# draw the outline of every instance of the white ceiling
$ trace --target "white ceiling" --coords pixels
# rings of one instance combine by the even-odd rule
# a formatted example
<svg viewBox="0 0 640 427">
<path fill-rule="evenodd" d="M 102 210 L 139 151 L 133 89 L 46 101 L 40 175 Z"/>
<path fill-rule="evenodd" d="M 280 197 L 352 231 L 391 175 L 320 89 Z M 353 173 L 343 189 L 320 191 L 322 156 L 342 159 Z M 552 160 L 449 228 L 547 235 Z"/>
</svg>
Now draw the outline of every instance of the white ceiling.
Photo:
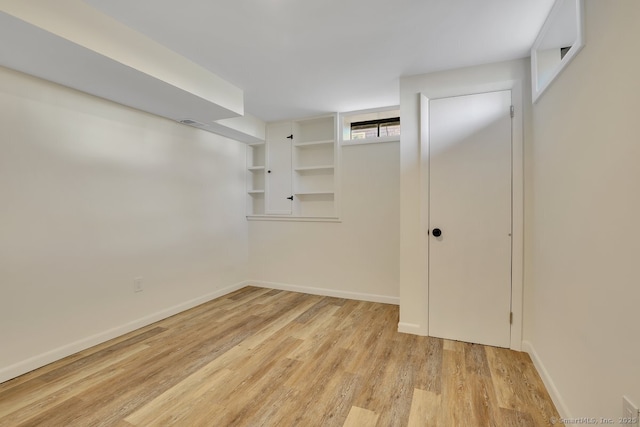
<svg viewBox="0 0 640 427">
<path fill-rule="evenodd" d="M 245 111 L 267 121 L 302 117 L 321 113 L 371 108 L 399 104 L 399 77 L 525 57 L 529 55 L 529 50 L 552 5 L 552 0 L 227 0 L 85 0 L 89 4 L 202 66 L 245 91 Z"/>
</svg>

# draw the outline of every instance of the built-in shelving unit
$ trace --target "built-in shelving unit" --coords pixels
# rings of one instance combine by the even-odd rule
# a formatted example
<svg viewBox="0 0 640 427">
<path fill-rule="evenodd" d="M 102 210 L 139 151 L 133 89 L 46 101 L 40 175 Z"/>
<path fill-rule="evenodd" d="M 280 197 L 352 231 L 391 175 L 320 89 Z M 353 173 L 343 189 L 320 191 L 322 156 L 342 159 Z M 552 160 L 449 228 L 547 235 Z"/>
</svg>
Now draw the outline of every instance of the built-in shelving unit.
<svg viewBox="0 0 640 427">
<path fill-rule="evenodd" d="M 294 191 L 294 209 L 300 216 L 329 217 L 337 217 L 337 209 L 335 193 L 336 187 L 336 181 L 335 166 L 337 162 L 337 127 L 336 116 L 332 115 L 295 122 L 299 137 L 293 141 L 294 151 L 293 155 L 294 173 L 293 185 Z"/>
<path fill-rule="evenodd" d="M 248 144 L 247 153 L 247 215 L 261 215 L 265 213 L 265 141 Z"/>
<path fill-rule="evenodd" d="M 255 177 L 250 180 L 253 185 L 250 190 L 266 189 L 261 205 L 257 203 L 257 196 L 252 193 L 248 211 L 249 219 L 335 220 L 339 218 L 337 190 L 339 175 L 339 161 L 337 139 L 337 115 L 334 114 L 287 122 L 272 123 L 267 125 L 267 140 L 264 152 L 252 152 L 251 162 L 248 167 L 249 173 L 256 174 L 261 173 L 264 180 L 261 187 L 256 182 Z M 264 156 L 265 163 L 256 162 L 256 154 Z M 286 211 L 291 214 L 276 213 Z M 283 175 L 291 178 L 283 179 Z M 278 207 L 270 210 L 270 206 Z"/>
</svg>

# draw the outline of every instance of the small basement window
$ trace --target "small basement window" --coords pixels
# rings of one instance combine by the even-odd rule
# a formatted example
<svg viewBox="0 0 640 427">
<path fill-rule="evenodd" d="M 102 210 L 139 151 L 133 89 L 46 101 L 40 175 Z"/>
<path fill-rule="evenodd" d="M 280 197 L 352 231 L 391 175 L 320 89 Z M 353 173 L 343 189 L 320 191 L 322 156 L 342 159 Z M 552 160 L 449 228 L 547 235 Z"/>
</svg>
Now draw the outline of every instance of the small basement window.
<svg viewBox="0 0 640 427">
<path fill-rule="evenodd" d="M 400 123 L 399 110 L 396 106 L 389 108 L 369 110 L 341 114 L 342 120 L 342 140 L 343 144 L 357 144 L 398 141 L 400 136 Z"/>
<path fill-rule="evenodd" d="M 350 135 L 352 140 L 360 139 L 375 138 L 386 136 L 400 136 L 400 117 L 394 117 L 392 118 L 355 122 L 351 122 L 351 131 Z"/>
</svg>

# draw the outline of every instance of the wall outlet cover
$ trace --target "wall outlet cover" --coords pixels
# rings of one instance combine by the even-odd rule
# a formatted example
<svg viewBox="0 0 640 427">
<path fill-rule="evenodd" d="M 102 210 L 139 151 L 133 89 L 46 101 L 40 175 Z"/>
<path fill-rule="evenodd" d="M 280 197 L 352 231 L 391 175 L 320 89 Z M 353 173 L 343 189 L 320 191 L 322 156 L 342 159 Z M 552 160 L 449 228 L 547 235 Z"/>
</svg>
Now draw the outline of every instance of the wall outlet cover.
<svg viewBox="0 0 640 427">
<path fill-rule="evenodd" d="M 135 278 L 134 279 L 134 293 L 142 292 L 143 290 L 143 278 L 141 277 L 137 277 Z"/>
</svg>

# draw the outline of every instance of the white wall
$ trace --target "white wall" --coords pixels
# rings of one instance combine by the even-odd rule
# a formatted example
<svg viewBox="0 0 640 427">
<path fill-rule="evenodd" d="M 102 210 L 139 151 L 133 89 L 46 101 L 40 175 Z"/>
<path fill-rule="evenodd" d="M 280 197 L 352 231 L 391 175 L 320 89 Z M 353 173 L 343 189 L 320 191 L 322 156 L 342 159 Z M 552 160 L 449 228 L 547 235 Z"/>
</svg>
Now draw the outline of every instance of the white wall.
<svg viewBox="0 0 640 427">
<path fill-rule="evenodd" d="M 0 67 L 0 349 L 0 381 L 189 306 L 225 292 L 246 279 L 248 251 L 244 193 L 245 145 L 237 142 L 111 103 Z M 133 277 L 144 276 L 144 292 L 133 294 Z"/>
<path fill-rule="evenodd" d="M 638 125 L 640 114 L 640 25 L 640 3 L 636 0 L 619 0 L 611 2 L 588 0 L 586 4 L 586 46 L 541 97 L 533 109 L 534 129 L 533 160 L 533 240 L 530 246 L 534 284 L 531 293 L 533 311 L 527 338 L 553 383 L 565 415 L 578 417 L 617 417 L 621 415 L 622 395 L 626 394 L 640 405 L 640 275 L 637 270 L 640 257 L 640 133 Z"/>
<path fill-rule="evenodd" d="M 265 283 L 272 287 L 393 303 L 397 303 L 398 292 L 399 204 L 399 142 L 359 145 L 342 147 L 342 192 L 341 197 L 342 223 L 316 222 L 249 221 L 250 277 L 255 283 Z"/>
<path fill-rule="evenodd" d="M 530 131 L 528 118 L 530 113 L 529 76 L 529 61 L 524 59 L 402 78 L 400 82 L 401 116 L 402 129 L 400 163 L 401 190 L 400 197 L 401 212 L 400 251 L 400 330 L 423 335 L 428 334 L 427 233 L 427 219 L 428 205 L 425 205 L 425 192 L 428 187 L 425 176 L 426 172 L 420 168 L 422 163 L 420 141 L 420 94 L 435 98 L 485 92 L 506 89 L 505 82 L 512 82 L 513 93 L 521 93 L 524 110 L 516 113 L 523 115 L 525 128 L 513 128 L 524 135 L 525 153 L 528 149 Z M 521 323 L 522 310 L 514 310 L 514 316 L 519 316 L 514 323 Z M 525 177 L 530 166 L 525 164 Z M 521 301 L 522 295 L 516 297 Z"/>
</svg>

